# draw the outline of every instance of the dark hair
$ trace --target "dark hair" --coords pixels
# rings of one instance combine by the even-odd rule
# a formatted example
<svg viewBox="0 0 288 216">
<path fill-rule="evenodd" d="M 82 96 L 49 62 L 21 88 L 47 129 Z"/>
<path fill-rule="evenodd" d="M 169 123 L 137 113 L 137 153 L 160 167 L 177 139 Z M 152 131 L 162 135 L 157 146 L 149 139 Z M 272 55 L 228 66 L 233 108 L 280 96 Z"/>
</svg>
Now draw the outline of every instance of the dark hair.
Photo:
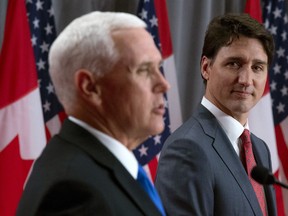
<svg viewBox="0 0 288 216">
<path fill-rule="evenodd" d="M 221 47 L 230 45 L 233 41 L 241 36 L 245 36 L 250 38 L 254 38 L 259 40 L 263 46 L 268 58 L 268 65 L 271 65 L 273 59 L 274 51 L 274 43 L 273 36 L 266 30 L 264 26 L 254 19 L 247 14 L 228 14 L 215 17 L 210 23 L 206 31 L 204 43 L 201 57 L 205 56 L 212 59 L 216 56 Z"/>
</svg>

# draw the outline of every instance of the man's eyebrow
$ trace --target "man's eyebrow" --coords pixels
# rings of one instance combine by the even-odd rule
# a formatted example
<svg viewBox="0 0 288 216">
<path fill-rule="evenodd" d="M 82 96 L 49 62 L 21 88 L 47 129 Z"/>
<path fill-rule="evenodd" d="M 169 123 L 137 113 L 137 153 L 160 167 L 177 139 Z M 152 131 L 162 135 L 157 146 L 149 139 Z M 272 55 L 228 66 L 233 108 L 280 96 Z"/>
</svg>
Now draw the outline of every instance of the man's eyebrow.
<svg viewBox="0 0 288 216">
<path fill-rule="evenodd" d="M 269 62 L 265 61 L 259 59 L 255 59 L 254 61 L 253 59 L 253 63 L 255 63 L 264 65 L 268 65 L 268 63 Z"/>
<path fill-rule="evenodd" d="M 146 61 L 148 62 L 143 62 L 138 65 L 139 67 L 146 66 L 151 66 L 152 64 L 152 62 Z"/>
<path fill-rule="evenodd" d="M 232 56 L 234 57 L 229 57 L 224 61 L 243 61 L 246 59 L 244 58 L 239 56 L 239 57 Z M 255 63 L 259 64 L 268 65 L 268 62 L 266 61 L 264 61 L 260 59 L 253 59 L 252 62 Z"/>
<path fill-rule="evenodd" d="M 143 62 L 138 65 L 139 67 L 146 66 L 152 66 L 155 64 L 151 61 L 147 61 Z M 162 60 L 156 64 L 159 66 L 162 66 L 164 61 Z"/>
<path fill-rule="evenodd" d="M 242 61 L 245 59 L 239 56 L 230 56 L 232 57 L 228 57 L 224 60 L 227 61 Z"/>
</svg>

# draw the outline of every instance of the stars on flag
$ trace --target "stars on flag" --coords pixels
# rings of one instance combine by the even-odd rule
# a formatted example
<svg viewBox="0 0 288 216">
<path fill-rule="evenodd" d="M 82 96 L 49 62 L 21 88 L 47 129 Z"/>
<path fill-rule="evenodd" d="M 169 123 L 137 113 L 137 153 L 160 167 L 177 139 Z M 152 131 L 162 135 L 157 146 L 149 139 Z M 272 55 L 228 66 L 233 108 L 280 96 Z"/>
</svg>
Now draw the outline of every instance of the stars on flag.
<svg viewBox="0 0 288 216">
<path fill-rule="evenodd" d="M 278 106 L 276 108 L 278 112 L 279 113 L 283 113 L 284 111 L 285 105 L 280 102 Z"/>
<path fill-rule="evenodd" d="M 282 86 L 284 87 L 280 90 L 282 94 L 282 96 L 286 96 L 287 94 L 287 90 L 288 90 L 286 86 Z"/>
<path fill-rule="evenodd" d="M 37 45 L 37 37 L 34 35 L 32 35 L 31 42 L 33 47 Z"/>
<path fill-rule="evenodd" d="M 33 47 L 35 59 L 38 76 L 38 84 L 40 89 L 44 120 L 46 122 L 48 121 L 56 115 L 61 111 L 64 111 L 56 96 L 50 77 L 49 73 L 48 56 L 50 46 L 56 37 L 56 32 L 54 20 L 54 12 L 52 6 L 51 0 L 26 0 L 27 14 L 30 26 L 31 36 L 32 34 L 31 41 Z"/>
<path fill-rule="evenodd" d="M 45 70 L 45 66 L 46 62 L 41 59 L 36 63 L 38 67 L 38 71 L 43 70 Z"/>
<path fill-rule="evenodd" d="M 271 96 L 272 100 L 272 106 L 274 123 L 275 127 L 277 144 L 277 148 L 279 159 L 280 167 L 279 172 L 279 176 L 283 175 L 286 180 L 288 179 L 287 173 L 285 173 L 285 170 L 288 170 L 287 157 L 287 143 L 284 138 L 287 133 L 287 127 L 286 127 L 288 119 L 288 96 L 287 92 L 288 84 L 288 56 L 288 47 L 287 33 L 288 31 L 288 20 L 286 2 L 288 1 L 282 0 L 264 0 L 263 3 L 263 17 L 265 21 L 265 26 L 272 34 L 274 39 L 275 45 L 276 54 L 274 58 L 273 62 L 269 71 L 270 91 Z M 282 191 L 276 192 L 280 199 L 277 203 L 278 209 L 279 207 L 279 212 L 284 211 L 280 214 L 285 215 L 285 207 L 283 210 L 282 207 L 287 205 L 287 195 L 284 190 Z M 283 52 L 282 49 L 286 49 Z M 281 202 L 283 197 L 283 203 Z M 287 208 L 286 213 L 287 215 Z"/>
<path fill-rule="evenodd" d="M 281 66 L 280 65 L 276 63 L 274 67 L 273 68 L 274 74 L 277 75 L 275 74 L 280 74 L 281 70 Z"/>
<path fill-rule="evenodd" d="M 150 137 L 148 140 L 141 144 L 138 148 L 133 151 L 138 161 L 141 165 L 145 165 L 158 154 L 161 150 L 164 142 L 171 132 L 170 127 L 170 122 L 168 108 L 168 103 L 166 94 L 164 95 L 165 105 L 165 109 L 166 111 L 164 115 L 164 120 L 165 126 L 164 130 L 161 134 L 154 136 Z M 140 0 L 138 10 L 138 15 L 142 20 L 146 22 L 147 26 L 147 30 L 149 31 L 153 38 L 155 43 L 159 50 L 161 46 L 158 29 L 158 19 L 155 10 L 154 1 L 146 0 Z M 160 69 L 163 74 L 164 74 L 162 65 Z"/>
<path fill-rule="evenodd" d="M 49 10 L 48 8 L 49 17 L 54 17 L 54 11 L 52 7 L 52 5 Z"/>
<path fill-rule="evenodd" d="M 140 153 L 140 157 L 145 156 L 143 155 L 147 156 L 148 155 L 147 152 L 149 148 L 144 145 L 140 145 L 142 146 L 138 149 Z"/>
<path fill-rule="evenodd" d="M 156 16 L 152 15 L 154 16 L 149 20 L 151 25 L 151 27 L 155 27 L 153 26 L 158 27 L 158 18 L 157 20 Z"/>
<path fill-rule="evenodd" d="M 54 93 L 54 87 L 51 82 L 50 84 L 49 82 L 49 84 L 46 88 L 48 92 L 49 93 L 47 94 Z"/>
<path fill-rule="evenodd" d="M 287 33 L 285 32 L 284 31 L 281 35 L 283 41 L 285 41 L 287 38 Z"/>
<path fill-rule="evenodd" d="M 43 10 L 43 6 L 44 2 L 39 0 L 37 0 L 36 5 L 36 10 L 38 11 L 39 10 Z"/>
<path fill-rule="evenodd" d="M 141 12 L 140 14 L 139 12 L 139 17 L 143 20 L 147 20 L 148 14 L 148 12 L 143 8 Z"/>
<path fill-rule="evenodd" d="M 52 30 L 53 26 L 51 26 L 48 22 L 47 25 L 45 28 L 45 30 L 47 35 L 52 34 Z"/>
<path fill-rule="evenodd" d="M 285 50 L 281 47 L 276 51 L 277 55 L 278 58 L 286 56 L 284 54 Z"/>
<path fill-rule="evenodd" d="M 285 80 L 288 80 L 288 70 L 286 70 L 286 72 L 284 74 Z"/>
<path fill-rule="evenodd" d="M 281 16 L 281 14 L 282 10 L 278 8 L 276 8 L 273 13 L 274 17 L 274 19 L 280 18 Z"/>
<path fill-rule="evenodd" d="M 160 144 L 161 144 L 161 136 L 159 135 L 158 135 L 154 136 L 153 140 L 154 138 L 154 143 L 155 145 Z"/>
<path fill-rule="evenodd" d="M 43 103 L 43 108 L 45 113 L 49 111 L 50 111 L 51 103 L 50 103 L 46 100 L 44 104 Z"/>
<path fill-rule="evenodd" d="M 34 28 L 36 28 L 34 29 L 39 28 L 39 24 L 40 20 L 36 18 L 35 18 L 33 22 Z"/>
<path fill-rule="evenodd" d="M 276 2 L 266 1 L 264 7 L 263 16 L 265 19 L 265 27 L 270 31 L 274 38 L 275 44 L 276 54 L 273 62 L 271 66 L 271 70 L 269 71 L 270 87 L 270 91 L 273 103 L 272 102 L 272 106 L 274 119 L 275 126 L 276 125 L 283 121 L 287 117 L 288 113 L 288 85 L 287 81 L 288 77 L 288 58 L 284 57 L 288 55 L 288 49 L 283 49 L 288 46 L 287 36 L 288 28 L 288 18 L 285 9 L 284 1 L 279 0 Z"/>
<path fill-rule="evenodd" d="M 148 25 L 152 27 L 150 28 L 157 27 L 158 27 L 158 20 L 156 16 L 154 14 L 149 20 L 149 24 L 151 25 Z M 141 19 L 147 22 L 148 18 L 148 12 L 144 7 L 141 12 L 138 14 Z"/>
<path fill-rule="evenodd" d="M 273 82 L 270 82 L 270 89 L 271 91 L 275 91 L 276 89 L 277 83 L 275 81 L 271 81 Z"/>
<path fill-rule="evenodd" d="M 42 54 L 44 52 L 48 52 L 49 50 L 49 44 L 44 41 L 43 42 L 41 46 L 40 46 Z"/>
</svg>

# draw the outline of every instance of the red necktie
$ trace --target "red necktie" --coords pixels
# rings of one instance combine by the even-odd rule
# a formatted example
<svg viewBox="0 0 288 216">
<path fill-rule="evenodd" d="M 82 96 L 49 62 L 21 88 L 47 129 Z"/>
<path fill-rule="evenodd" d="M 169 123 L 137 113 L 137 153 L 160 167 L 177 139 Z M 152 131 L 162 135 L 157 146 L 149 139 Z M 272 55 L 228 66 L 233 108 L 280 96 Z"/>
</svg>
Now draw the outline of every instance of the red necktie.
<svg viewBox="0 0 288 216">
<path fill-rule="evenodd" d="M 253 167 L 256 166 L 256 162 L 253 154 L 252 145 L 250 138 L 250 134 L 249 130 L 245 129 L 243 133 L 241 134 L 240 138 L 242 141 L 242 151 L 241 155 L 243 163 L 248 175 L 248 177 L 252 185 L 259 202 L 263 215 L 264 216 L 268 215 L 267 214 L 266 207 L 266 201 L 263 187 L 255 181 L 252 179 L 250 174 Z"/>
</svg>

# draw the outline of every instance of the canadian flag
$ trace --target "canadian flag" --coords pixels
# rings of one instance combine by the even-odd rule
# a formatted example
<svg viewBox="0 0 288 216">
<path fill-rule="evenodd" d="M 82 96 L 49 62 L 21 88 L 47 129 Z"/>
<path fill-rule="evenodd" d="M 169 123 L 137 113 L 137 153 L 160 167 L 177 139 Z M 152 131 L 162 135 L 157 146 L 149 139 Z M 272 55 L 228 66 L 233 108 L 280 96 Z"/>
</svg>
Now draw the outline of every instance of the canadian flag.
<svg viewBox="0 0 288 216">
<path fill-rule="evenodd" d="M 47 141 L 46 135 L 52 135 L 57 132 L 61 124 L 60 118 L 52 118 L 48 121 L 44 122 L 40 91 L 38 83 L 37 65 L 31 39 L 32 35 L 30 31 L 27 15 L 29 14 L 26 9 L 25 0 L 9 0 L 7 10 L 4 36 L 3 43 L 0 55 L 0 122 L 0 216 L 7 216 L 15 215 L 16 209 L 22 193 L 25 181 L 27 177 L 33 161 L 39 156 Z M 42 5 L 37 4 L 37 9 L 41 9 Z M 32 4 L 31 0 L 26 3 Z"/>
</svg>

